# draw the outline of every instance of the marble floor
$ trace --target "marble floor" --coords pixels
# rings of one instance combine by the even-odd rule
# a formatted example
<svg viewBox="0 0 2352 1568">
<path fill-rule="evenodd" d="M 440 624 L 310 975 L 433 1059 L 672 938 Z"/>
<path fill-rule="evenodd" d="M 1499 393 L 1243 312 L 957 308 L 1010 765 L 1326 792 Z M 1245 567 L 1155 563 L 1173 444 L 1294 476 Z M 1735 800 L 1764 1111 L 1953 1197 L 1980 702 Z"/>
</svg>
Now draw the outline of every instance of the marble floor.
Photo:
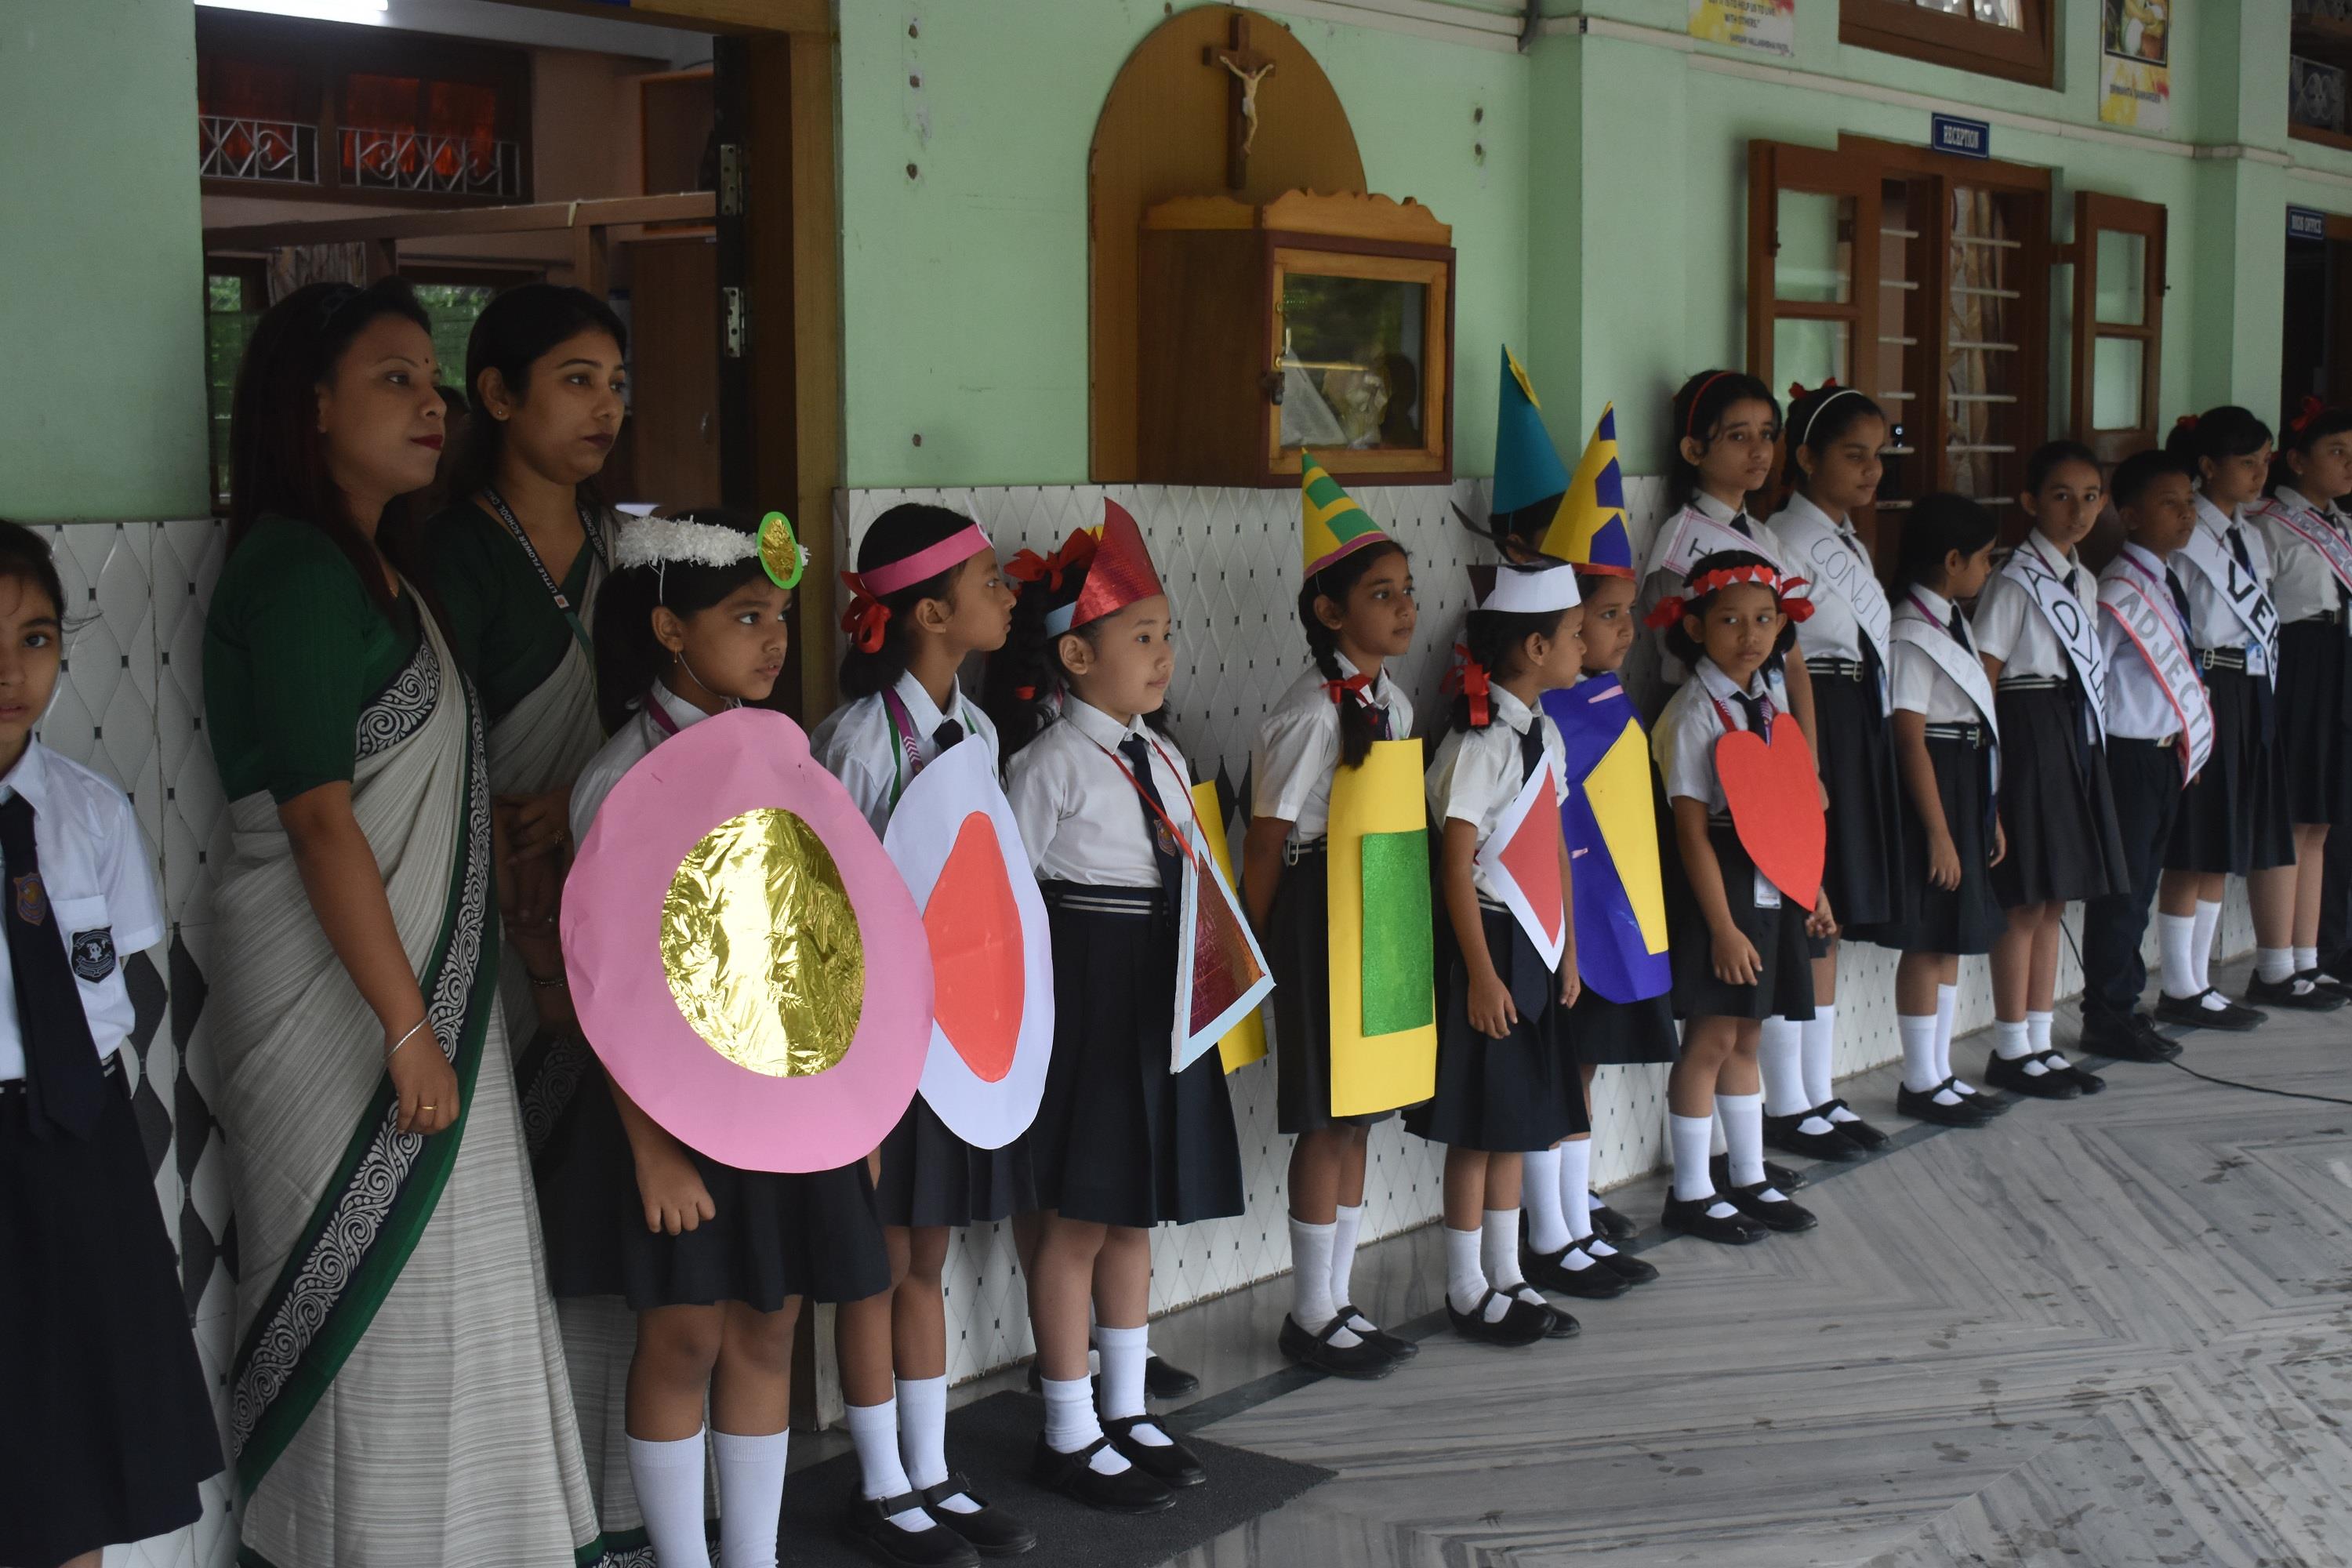
<svg viewBox="0 0 2352 1568">
<path fill-rule="evenodd" d="M 1224 1441 L 1332 1468 L 1339 1479 L 1178 1561 L 1183 1568 L 1355 1564 L 1449 1568 L 1578 1563 L 2124 1568 L 2162 1563 L 2326 1568 L 2352 1556 L 2352 1108 L 2217 1087 L 2166 1066 L 2117 1065 L 2105 1095 L 2062 1104 L 2029 1102 L 1983 1131 L 1906 1131 L 1890 1153 L 1822 1180 L 1801 1199 L 1822 1216 L 1819 1231 L 1738 1250 L 1678 1238 L 1646 1252 L 1664 1278 L 1614 1302 L 1576 1304 L 1583 1336 L 1517 1352 L 1473 1347 L 1437 1324 L 1435 1231 L 1402 1236 L 1367 1252 L 1358 1295 L 1381 1319 L 1427 1334 L 1420 1359 L 1379 1384 L 1316 1381 L 1285 1369 L 1271 1346 L 1288 1293 L 1280 1279 L 1160 1320 L 1154 1350 L 1204 1374 L 1203 1398 L 1173 1419 Z M 2352 1011 L 2308 1020 L 2283 1015 L 2249 1037 L 2192 1036 L 2183 1064 L 2221 1077 L 2318 1094 L 2352 1095 Z M 1885 1071 L 1845 1086 L 1856 1107 L 1892 1131 L 1893 1078 Z M 1611 1195 L 1628 1215 L 1654 1226 L 1663 1184 L 1654 1179 Z M 1983 1036 L 1958 1055 L 1980 1065 Z"/>
</svg>

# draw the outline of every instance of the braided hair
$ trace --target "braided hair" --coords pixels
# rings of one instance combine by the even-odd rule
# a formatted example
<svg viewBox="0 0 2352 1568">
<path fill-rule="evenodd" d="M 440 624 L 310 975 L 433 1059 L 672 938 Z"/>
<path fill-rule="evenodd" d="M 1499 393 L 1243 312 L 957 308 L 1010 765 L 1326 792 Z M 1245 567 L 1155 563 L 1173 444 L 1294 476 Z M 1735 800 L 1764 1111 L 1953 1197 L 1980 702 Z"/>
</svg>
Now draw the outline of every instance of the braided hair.
<svg viewBox="0 0 2352 1568">
<path fill-rule="evenodd" d="M 1341 681 L 1337 632 L 1324 624 L 1314 609 L 1318 599 L 1327 599 L 1344 612 L 1348 596 L 1374 563 L 1391 554 L 1405 555 L 1403 547 L 1389 541 L 1353 552 L 1305 580 L 1297 605 L 1307 645 L 1318 670 L 1328 683 Z M 1360 766 L 1376 739 L 1370 713 L 1365 702 L 1344 699 L 1337 702 L 1342 766 Z"/>
</svg>

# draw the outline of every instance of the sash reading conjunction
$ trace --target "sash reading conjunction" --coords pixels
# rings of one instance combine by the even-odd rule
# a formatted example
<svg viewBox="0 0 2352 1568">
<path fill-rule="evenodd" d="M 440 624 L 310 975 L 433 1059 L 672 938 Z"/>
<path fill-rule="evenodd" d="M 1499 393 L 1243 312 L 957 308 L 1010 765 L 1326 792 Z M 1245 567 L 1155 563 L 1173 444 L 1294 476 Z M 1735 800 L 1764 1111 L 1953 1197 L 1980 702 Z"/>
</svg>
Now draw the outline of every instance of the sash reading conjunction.
<svg viewBox="0 0 2352 1568">
<path fill-rule="evenodd" d="M 2089 738 L 2097 742 L 2105 732 L 2105 703 L 2107 661 L 2096 628 L 2077 594 L 2048 568 L 2048 564 L 2030 544 L 2022 544 L 2011 555 L 2003 568 L 2003 575 L 2024 588 L 2060 642 L 2088 696 L 2087 709 L 2094 730 Z"/>
<path fill-rule="evenodd" d="M 2221 530 L 2209 526 L 2204 514 L 2221 515 L 2200 497 L 2200 521 L 2187 543 L 2175 552 L 2176 559 L 2188 562 L 2221 594 L 2249 639 L 2263 650 L 2268 679 L 2275 683 L 2279 623 L 2275 606 L 2260 578 L 2240 563 L 2222 538 Z"/>
<path fill-rule="evenodd" d="M 1979 656 L 1972 648 L 1965 646 L 1912 593 L 1904 607 L 1895 613 L 1891 623 L 1894 639 L 1921 649 L 1968 695 L 1993 743 L 1992 783 L 1998 788 L 2000 767 L 1997 724 L 1993 692 Z"/>
<path fill-rule="evenodd" d="M 2126 554 L 2118 556 L 2101 577 L 2099 600 L 2103 608 L 2113 617 L 2151 674 L 2180 724 L 2179 752 L 2185 781 L 2201 771 L 2213 748 L 2214 726 L 2209 697 L 2166 585 Z"/>
<path fill-rule="evenodd" d="M 1833 526 L 1814 507 L 1800 511 L 1795 502 L 1773 524 L 1787 548 L 1804 563 L 1816 598 L 1823 583 L 1848 608 L 1860 631 L 1876 655 L 1882 673 L 1879 692 L 1883 714 L 1891 710 L 1891 688 L 1884 673 L 1891 668 L 1891 607 L 1869 562 L 1857 542 Z"/>
<path fill-rule="evenodd" d="M 2253 514 L 2281 526 L 2310 544 L 2322 556 L 2346 593 L 2352 593 L 2352 540 L 2313 508 L 2292 506 L 2275 496 L 2263 502 Z"/>
</svg>

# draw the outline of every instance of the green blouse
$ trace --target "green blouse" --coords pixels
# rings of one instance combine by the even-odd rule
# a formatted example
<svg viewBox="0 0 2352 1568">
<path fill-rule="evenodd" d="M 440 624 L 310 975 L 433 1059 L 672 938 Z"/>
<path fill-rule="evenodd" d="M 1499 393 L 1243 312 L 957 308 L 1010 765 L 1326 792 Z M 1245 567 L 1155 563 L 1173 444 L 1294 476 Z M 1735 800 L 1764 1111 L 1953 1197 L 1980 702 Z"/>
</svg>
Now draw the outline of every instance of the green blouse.
<svg viewBox="0 0 2352 1568">
<path fill-rule="evenodd" d="M 289 518 L 265 517 L 227 558 L 210 601 L 205 639 L 205 723 L 226 796 L 236 801 L 265 787 L 279 804 L 320 785 L 353 778 L 360 714 L 412 660 L 423 632 L 412 595 L 400 595 L 390 618 L 376 607 L 352 563 L 323 531 Z"/>
<path fill-rule="evenodd" d="M 468 499 L 447 508 L 427 524 L 426 553 L 433 591 L 445 615 L 457 661 L 475 683 L 489 722 L 495 723 L 555 670 L 575 634 L 522 546 L 499 521 Z M 584 541 L 560 585 L 577 615 L 583 613 L 593 547 Z"/>
</svg>

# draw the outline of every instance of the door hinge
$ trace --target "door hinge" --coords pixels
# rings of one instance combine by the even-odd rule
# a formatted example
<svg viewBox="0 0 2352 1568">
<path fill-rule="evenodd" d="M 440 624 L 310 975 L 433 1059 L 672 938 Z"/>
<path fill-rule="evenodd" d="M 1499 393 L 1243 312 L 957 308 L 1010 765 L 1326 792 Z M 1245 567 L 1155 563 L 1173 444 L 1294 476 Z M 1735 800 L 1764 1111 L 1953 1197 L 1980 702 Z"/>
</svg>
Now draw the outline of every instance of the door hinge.
<svg viewBox="0 0 2352 1568">
<path fill-rule="evenodd" d="M 744 209 L 746 170 L 745 148 L 737 143 L 722 143 L 719 147 L 718 211 L 719 216 L 729 217 L 741 216 Z"/>
<path fill-rule="evenodd" d="M 723 331 L 723 352 L 727 358 L 740 358 L 744 354 L 749 331 L 747 301 L 744 289 L 739 286 L 724 286 L 721 290 L 724 312 Z"/>
</svg>

